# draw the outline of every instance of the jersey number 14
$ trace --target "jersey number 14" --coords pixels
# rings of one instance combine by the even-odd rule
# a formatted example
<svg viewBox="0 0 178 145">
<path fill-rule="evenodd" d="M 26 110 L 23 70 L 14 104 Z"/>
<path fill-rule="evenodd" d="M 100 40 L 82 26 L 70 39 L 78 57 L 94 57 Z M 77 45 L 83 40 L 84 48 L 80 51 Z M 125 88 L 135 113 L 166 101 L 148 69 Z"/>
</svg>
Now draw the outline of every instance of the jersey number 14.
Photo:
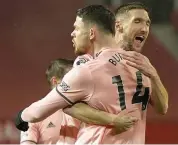
<svg viewBox="0 0 178 145">
<path fill-rule="evenodd" d="M 136 91 L 133 96 L 132 101 L 131 103 L 133 104 L 138 103 L 142 103 L 142 110 L 145 110 L 147 107 L 148 102 L 149 98 L 149 87 L 143 88 L 145 89 L 144 91 L 144 95 L 142 96 L 140 96 L 141 91 L 143 86 L 142 81 L 142 75 L 140 71 L 137 71 L 136 74 L 137 82 Z M 126 108 L 125 93 L 123 83 L 120 75 L 112 77 L 112 83 L 117 85 L 119 97 L 119 99 L 121 110 L 127 109 Z"/>
</svg>

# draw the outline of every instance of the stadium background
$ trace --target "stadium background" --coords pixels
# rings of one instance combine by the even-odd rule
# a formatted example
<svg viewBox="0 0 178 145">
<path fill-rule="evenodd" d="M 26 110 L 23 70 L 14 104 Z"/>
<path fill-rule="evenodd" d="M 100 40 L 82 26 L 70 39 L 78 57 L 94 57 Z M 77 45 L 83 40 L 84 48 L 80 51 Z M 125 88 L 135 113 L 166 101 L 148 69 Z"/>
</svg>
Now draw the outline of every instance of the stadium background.
<svg viewBox="0 0 178 145">
<path fill-rule="evenodd" d="M 19 132 L 14 128 L 12 120 L 19 109 L 23 108 L 44 96 L 49 90 L 44 73 L 49 61 L 59 57 L 68 58 L 75 58 L 73 51 L 70 34 L 73 28 L 72 26 L 75 18 L 75 10 L 87 4 L 96 3 L 102 3 L 113 8 L 120 3 L 125 3 L 131 1 L 131 0 L 81 0 L 15 0 L 0 0 L 0 67 L 1 65 L 0 74 L 0 89 L 0 143 L 18 143 L 19 139 Z M 153 22 L 150 35 L 144 49 L 144 54 L 147 56 L 157 69 L 169 93 L 169 109 L 166 116 L 159 116 L 150 108 L 149 108 L 147 120 L 146 143 L 178 143 L 178 112 L 177 114 L 178 106 L 177 104 L 178 100 L 177 90 L 178 90 L 178 40 L 178 0 L 140 0 L 146 4 L 151 10 L 151 17 Z"/>
</svg>

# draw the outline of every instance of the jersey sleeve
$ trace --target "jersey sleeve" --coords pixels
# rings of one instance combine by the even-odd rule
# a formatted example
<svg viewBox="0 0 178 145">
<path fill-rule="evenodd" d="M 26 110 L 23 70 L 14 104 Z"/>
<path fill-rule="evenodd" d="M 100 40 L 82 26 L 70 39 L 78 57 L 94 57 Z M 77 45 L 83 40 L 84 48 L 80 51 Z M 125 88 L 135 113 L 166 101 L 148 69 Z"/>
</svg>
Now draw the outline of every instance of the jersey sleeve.
<svg viewBox="0 0 178 145">
<path fill-rule="evenodd" d="M 38 143 L 39 133 L 39 127 L 37 123 L 32 123 L 30 124 L 29 125 L 29 129 L 25 132 L 22 131 L 20 135 L 20 144 L 24 144 L 22 145 L 27 144 L 37 144 Z"/>
<path fill-rule="evenodd" d="M 65 76 L 61 83 L 57 88 L 58 92 L 64 99 L 70 105 L 72 105 L 79 101 L 87 101 L 91 96 L 92 95 L 94 86 L 92 81 L 92 77 L 90 71 L 83 66 L 79 66 L 78 65 L 79 69 L 73 69 L 73 71 L 72 71 Z M 83 69 L 80 69 L 81 68 Z"/>
<path fill-rule="evenodd" d="M 22 120 L 26 121 L 27 122 L 32 122 L 32 123 L 41 121 L 43 120 L 55 112 L 60 109 L 62 109 L 79 101 L 85 101 L 90 98 L 93 92 L 93 84 L 91 74 L 88 68 L 83 66 L 79 66 L 79 67 L 73 69 L 65 75 L 60 85 L 59 85 L 55 88 L 41 100 L 34 103 L 28 107 L 24 109 L 21 115 Z"/>
</svg>

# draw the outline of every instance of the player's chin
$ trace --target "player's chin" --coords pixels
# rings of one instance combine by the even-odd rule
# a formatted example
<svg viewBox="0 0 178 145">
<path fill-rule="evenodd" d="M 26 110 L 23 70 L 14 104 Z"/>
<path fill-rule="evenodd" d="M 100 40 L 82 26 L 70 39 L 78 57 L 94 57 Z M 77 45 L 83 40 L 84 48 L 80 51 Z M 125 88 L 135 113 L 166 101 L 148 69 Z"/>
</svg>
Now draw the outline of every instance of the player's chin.
<svg viewBox="0 0 178 145">
<path fill-rule="evenodd" d="M 143 49 L 143 44 L 138 46 L 134 46 L 132 47 L 133 51 L 135 51 L 141 53 Z"/>
</svg>

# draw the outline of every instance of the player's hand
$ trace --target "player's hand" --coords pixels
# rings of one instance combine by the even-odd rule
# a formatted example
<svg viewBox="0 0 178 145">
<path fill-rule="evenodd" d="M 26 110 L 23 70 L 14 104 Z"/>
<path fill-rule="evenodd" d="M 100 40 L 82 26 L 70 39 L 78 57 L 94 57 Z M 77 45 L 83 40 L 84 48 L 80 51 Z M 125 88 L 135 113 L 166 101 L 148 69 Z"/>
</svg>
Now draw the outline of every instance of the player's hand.
<svg viewBox="0 0 178 145">
<path fill-rule="evenodd" d="M 128 130 L 134 125 L 137 123 L 138 119 L 136 117 L 128 116 L 119 116 L 115 117 L 115 118 L 113 122 L 115 129 L 115 133 L 118 134 L 119 134 Z"/>
<path fill-rule="evenodd" d="M 122 53 L 122 57 L 125 59 L 127 64 L 137 69 L 142 72 L 145 76 L 150 77 L 150 78 L 156 76 L 157 74 L 157 72 L 155 68 L 153 67 L 148 58 L 140 53 L 133 51 L 127 51 Z"/>
</svg>

